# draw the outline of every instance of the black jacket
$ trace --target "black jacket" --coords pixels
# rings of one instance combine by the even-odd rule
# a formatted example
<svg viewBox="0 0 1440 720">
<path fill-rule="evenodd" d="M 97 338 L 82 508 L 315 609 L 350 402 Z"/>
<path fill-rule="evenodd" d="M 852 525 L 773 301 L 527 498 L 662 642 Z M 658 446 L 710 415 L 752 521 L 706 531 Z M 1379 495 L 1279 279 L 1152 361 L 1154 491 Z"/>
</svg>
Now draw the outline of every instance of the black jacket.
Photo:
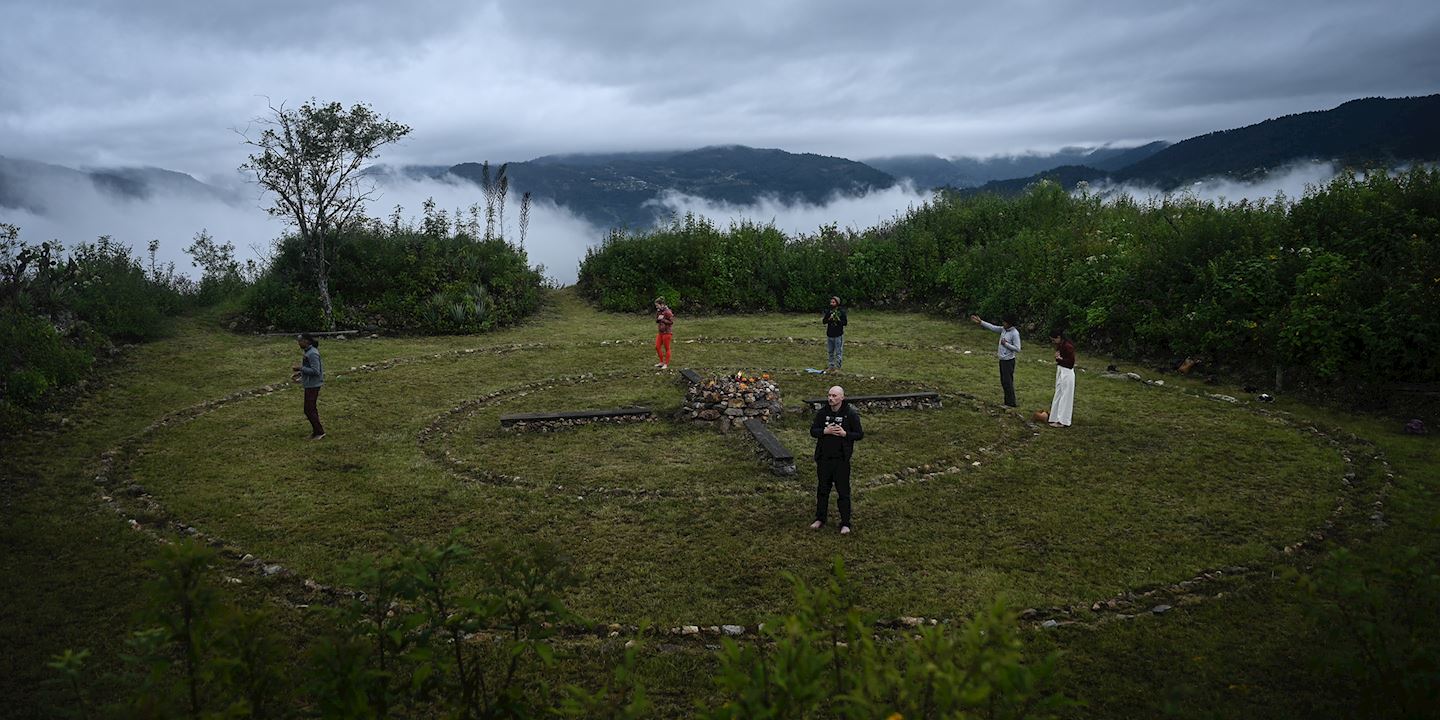
<svg viewBox="0 0 1440 720">
<path fill-rule="evenodd" d="M 840 337 L 844 335 L 845 327 L 848 323 L 847 313 L 843 307 L 836 307 L 835 309 L 827 308 L 822 320 L 827 326 L 827 337 Z"/>
<path fill-rule="evenodd" d="M 827 402 L 816 414 L 812 422 L 810 433 L 817 441 L 814 456 L 815 461 L 836 455 L 837 451 L 843 454 L 844 459 L 848 461 L 853 453 L 854 442 L 863 438 L 864 434 L 859 413 L 846 400 L 837 411 L 832 410 Z M 840 417 L 842 426 L 848 434 L 842 438 L 824 434 L 824 429 L 830 417 Z"/>
</svg>

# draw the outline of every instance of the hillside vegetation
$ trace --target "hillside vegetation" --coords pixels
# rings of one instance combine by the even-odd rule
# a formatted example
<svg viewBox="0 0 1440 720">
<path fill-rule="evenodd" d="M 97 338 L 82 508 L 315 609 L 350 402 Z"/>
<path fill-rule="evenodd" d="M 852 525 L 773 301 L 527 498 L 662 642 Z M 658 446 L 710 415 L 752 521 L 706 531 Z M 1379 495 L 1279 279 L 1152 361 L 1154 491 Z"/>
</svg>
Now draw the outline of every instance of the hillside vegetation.
<svg viewBox="0 0 1440 720">
<path fill-rule="evenodd" d="M 991 317 L 1014 311 L 1029 334 L 1063 326 L 1084 345 L 1135 357 L 1196 357 L 1209 365 L 1315 384 L 1369 391 L 1390 384 L 1440 381 L 1440 206 L 1440 170 L 1417 167 L 1396 175 L 1343 176 L 1296 201 L 1222 204 L 1183 197 L 1143 203 L 1069 194 L 1053 183 L 1040 183 L 1018 198 L 944 196 L 871 230 L 842 232 L 829 227 L 814 235 L 791 237 L 772 227 L 743 223 L 722 229 L 693 216 L 651 233 L 613 234 L 582 261 L 577 285 L 582 295 L 609 311 L 640 311 L 655 295 L 666 295 L 680 314 L 769 310 L 818 311 L 833 294 L 855 307 L 904 306 Z"/>
</svg>

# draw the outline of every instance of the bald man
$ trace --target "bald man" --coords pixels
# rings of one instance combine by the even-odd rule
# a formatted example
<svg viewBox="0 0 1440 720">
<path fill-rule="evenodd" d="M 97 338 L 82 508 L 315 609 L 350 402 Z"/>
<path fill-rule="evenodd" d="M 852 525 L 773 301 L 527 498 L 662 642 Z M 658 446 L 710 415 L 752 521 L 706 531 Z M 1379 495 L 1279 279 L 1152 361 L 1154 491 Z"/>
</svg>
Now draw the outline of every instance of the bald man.
<svg viewBox="0 0 1440 720">
<path fill-rule="evenodd" d="M 817 491 L 815 521 L 809 526 L 813 530 L 819 530 L 827 523 L 830 490 L 833 486 L 838 496 L 837 501 L 840 518 L 840 534 L 847 535 L 851 533 L 851 509 L 850 462 L 855 442 L 864 437 L 859 413 L 846 402 L 843 387 L 835 386 L 828 390 L 828 403 L 817 412 L 812 422 L 811 435 L 817 440 L 814 457 L 817 469 Z"/>
</svg>

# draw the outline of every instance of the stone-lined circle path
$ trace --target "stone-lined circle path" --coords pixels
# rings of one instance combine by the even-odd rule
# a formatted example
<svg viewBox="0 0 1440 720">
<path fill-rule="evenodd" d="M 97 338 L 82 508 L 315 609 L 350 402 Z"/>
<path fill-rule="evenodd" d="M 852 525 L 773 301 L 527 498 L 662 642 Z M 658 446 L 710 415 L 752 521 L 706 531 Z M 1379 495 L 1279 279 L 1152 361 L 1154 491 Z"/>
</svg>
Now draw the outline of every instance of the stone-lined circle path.
<svg viewBox="0 0 1440 720">
<path fill-rule="evenodd" d="M 98 499 L 125 519 L 132 528 L 147 533 L 161 543 L 188 536 L 217 548 L 241 573 L 270 579 L 272 591 L 289 604 L 302 608 L 316 602 L 332 602 L 351 593 L 296 574 L 277 563 L 263 561 L 219 537 L 173 517 L 129 472 L 137 452 L 158 433 L 227 406 L 291 389 L 290 383 L 276 383 L 242 390 L 169 413 L 100 455 L 96 477 Z M 1362 533 L 1385 527 L 1384 503 L 1395 476 L 1386 458 L 1373 444 L 1351 433 L 1333 431 L 1281 412 L 1225 396 L 1188 390 L 1129 374 L 1115 377 L 1117 381 L 1138 382 L 1169 392 L 1233 404 L 1238 410 L 1272 418 L 1311 436 L 1340 453 L 1344 463 L 1337 500 L 1327 520 L 1277 551 L 1276 559 L 1312 554 L 1340 533 Z M 1022 619 L 1039 628 L 1079 625 L 1091 626 L 1166 613 L 1172 608 L 1224 596 L 1213 589 L 1256 574 L 1257 568 L 1228 566 L 1204 570 L 1187 579 L 1128 591 L 1089 603 L 1024 610 Z M 434 443 L 444 437 L 447 423 L 507 395 L 566 384 L 649 375 L 653 373 L 622 372 L 561 376 L 513 386 L 471 399 L 437 417 L 416 436 L 426 455 L 460 478 L 504 483 L 482 469 L 449 461 Z M 443 358 L 479 354 L 498 355 L 563 347 L 557 343 L 523 343 L 488 346 L 397 358 L 351 367 L 348 374 L 373 373 Z M 920 472 L 918 467 L 872 477 L 864 486 L 867 491 L 934 480 L 966 472 L 967 467 L 954 465 Z M 697 624 L 651 629 L 654 635 L 698 638 L 754 634 L 758 628 L 751 624 Z M 561 628 L 562 634 L 574 637 L 610 637 L 637 632 L 634 625 L 603 623 L 591 626 Z M 787 338 L 692 338 L 685 343 L 819 345 L 819 341 Z M 952 622 L 948 619 L 902 616 L 877 622 L 877 627 L 901 629 Z M 878 346 L 898 349 L 970 354 L 956 347 L 857 341 L 851 347 Z M 1381 479 L 1372 495 L 1359 498 L 1357 457 L 1373 463 L 1368 475 Z M 964 393 L 944 393 L 946 401 L 965 400 L 980 408 L 993 406 Z M 1012 450 L 1036 435 L 1026 432 L 1015 442 L 998 449 Z M 603 341 L 599 345 L 646 345 L 640 341 Z"/>
</svg>

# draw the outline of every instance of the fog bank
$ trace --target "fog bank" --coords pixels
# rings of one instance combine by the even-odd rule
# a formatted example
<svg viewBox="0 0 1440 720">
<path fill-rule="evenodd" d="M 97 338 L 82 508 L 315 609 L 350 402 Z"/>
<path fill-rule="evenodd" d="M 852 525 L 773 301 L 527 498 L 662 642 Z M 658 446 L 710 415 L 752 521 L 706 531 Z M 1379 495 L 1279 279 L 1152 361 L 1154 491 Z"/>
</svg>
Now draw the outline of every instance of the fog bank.
<svg viewBox="0 0 1440 720">
<path fill-rule="evenodd" d="M 822 226 L 833 223 L 842 228 L 866 229 L 891 220 L 912 208 L 930 202 L 932 193 L 918 191 L 908 182 L 882 190 L 875 190 L 858 196 L 836 195 L 824 204 L 785 201 L 775 197 L 765 197 L 750 205 L 737 205 L 674 192 L 665 193 L 654 202 L 679 217 L 689 213 L 705 217 L 723 228 L 736 221 L 747 220 L 762 224 L 771 224 L 789 235 L 814 234 Z"/>
</svg>

